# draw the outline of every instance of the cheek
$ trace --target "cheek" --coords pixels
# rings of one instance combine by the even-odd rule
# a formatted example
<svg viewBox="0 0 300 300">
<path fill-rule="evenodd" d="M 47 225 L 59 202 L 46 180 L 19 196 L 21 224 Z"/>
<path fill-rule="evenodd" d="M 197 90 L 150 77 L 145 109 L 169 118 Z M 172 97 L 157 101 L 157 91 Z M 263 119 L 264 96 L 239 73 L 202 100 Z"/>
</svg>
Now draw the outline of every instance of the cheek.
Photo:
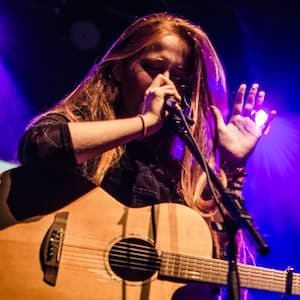
<svg viewBox="0 0 300 300">
<path fill-rule="evenodd" d="M 152 82 L 152 78 L 143 72 L 138 72 L 130 71 L 132 72 L 127 72 L 126 76 L 122 77 L 125 79 L 122 82 L 120 89 L 121 102 L 122 109 L 121 107 L 122 112 L 120 113 L 130 116 L 137 115 L 135 114 L 139 113 L 143 103 L 145 90 L 147 89 Z"/>
<path fill-rule="evenodd" d="M 136 89 L 140 91 L 143 95 L 144 96 L 145 91 L 151 84 L 153 80 L 146 72 L 142 72 L 142 71 L 135 74 L 135 78 L 134 81 L 135 81 L 134 85 Z"/>
<path fill-rule="evenodd" d="M 130 88 L 129 95 L 133 97 L 132 101 L 136 103 L 139 107 L 140 106 L 144 99 L 145 90 L 147 89 L 152 82 L 153 81 L 151 77 L 146 73 L 141 71 L 142 72 L 134 72 L 128 75 L 128 87 Z"/>
<path fill-rule="evenodd" d="M 144 94 L 144 92 L 152 82 L 153 79 L 151 77 L 142 67 L 139 62 L 134 62 L 128 70 L 127 77 L 128 75 L 128 79 L 134 87 L 140 91 L 143 91 Z"/>
</svg>

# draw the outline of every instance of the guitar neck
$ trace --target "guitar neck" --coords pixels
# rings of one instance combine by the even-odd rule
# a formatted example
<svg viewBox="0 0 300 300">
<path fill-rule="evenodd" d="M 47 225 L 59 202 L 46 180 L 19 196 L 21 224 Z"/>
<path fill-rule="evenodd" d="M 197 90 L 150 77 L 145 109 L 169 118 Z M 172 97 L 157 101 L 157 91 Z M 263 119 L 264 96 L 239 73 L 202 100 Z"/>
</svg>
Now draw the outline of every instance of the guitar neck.
<svg viewBox="0 0 300 300">
<path fill-rule="evenodd" d="M 227 285 L 228 261 L 208 258 L 202 258 L 171 252 L 166 252 L 164 251 L 161 256 L 161 264 L 159 274 L 162 277 L 172 278 L 177 280 L 205 282 L 223 285 Z M 286 291 L 286 285 L 287 271 L 278 271 L 278 270 L 246 265 L 244 264 L 238 264 L 240 282 L 241 288 L 246 288 L 276 292 L 284 294 Z M 294 273 L 292 281 L 292 295 L 300 295 L 300 274 Z"/>
</svg>

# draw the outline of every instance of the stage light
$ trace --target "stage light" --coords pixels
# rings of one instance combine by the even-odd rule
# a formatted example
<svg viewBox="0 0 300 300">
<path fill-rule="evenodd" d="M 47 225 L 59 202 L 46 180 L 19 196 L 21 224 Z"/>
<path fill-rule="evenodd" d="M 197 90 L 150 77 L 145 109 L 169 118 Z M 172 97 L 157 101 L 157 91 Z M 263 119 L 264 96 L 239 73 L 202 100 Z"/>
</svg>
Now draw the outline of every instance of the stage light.
<svg viewBox="0 0 300 300">
<path fill-rule="evenodd" d="M 262 110 L 257 111 L 255 115 L 255 122 L 259 127 L 263 125 L 267 120 L 268 119 L 268 115 L 265 111 L 261 109 Z"/>
<path fill-rule="evenodd" d="M 4 172 L 5 171 L 13 168 L 18 166 L 19 165 L 15 162 L 11 162 L 5 161 L 0 160 L 0 173 Z"/>
</svg>

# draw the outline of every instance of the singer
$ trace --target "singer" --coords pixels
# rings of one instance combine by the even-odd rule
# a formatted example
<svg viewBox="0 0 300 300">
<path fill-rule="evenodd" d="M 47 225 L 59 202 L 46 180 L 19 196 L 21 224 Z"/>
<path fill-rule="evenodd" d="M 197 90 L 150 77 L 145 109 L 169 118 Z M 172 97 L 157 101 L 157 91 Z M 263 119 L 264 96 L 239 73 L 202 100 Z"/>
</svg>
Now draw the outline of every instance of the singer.
<svg viewBox="0 0 300 300">
<path fill-rule="evenodd" d="M 35 118 L 27 128 L 19 144 L 19 158 L 24 167 L 45 173 L 49 172 L 58 174 L 74 170 L 105 190 L 119 201 L 130 207 L 140 207 L 165 202 L 175 202 L 189 206 L 204 217 L 210 229 L 213 220 L 219 220 L 220 216 L 208 190 L 206 177 L 202 169 L 192 158 L 187 148 L 182 145 L 174 132 L 169 128 L 167 120 L 171 112 L 166 102 L 176 102 L 176 107 L 182 109 L 186 115 L 193 119 L 191 130 L 205 157 L 223 183 L 234 192 L 240 193 L 245 174 L 244 169 L 247 159 L 276 113 L 272 111 L 264 124 L 257 125 L 251 116 L 253 111 L 258 111 L 263 105 L 265 93 L 259 90 L 258 83 L 248 87 L 242 83 L 238 90 L 232 112 L 229 117 L 226 82 L 224 71 L 214 47 L 201 27 L 181 17 L 168 13 L 158 13 L 145 16 L 134 21 L 111 46 L 100 62 L 95 65 L 75 89 L 53 107 Z M 209 285 L 187 285 L 177 292 L 175 299 L 213 299 L 215 288 Z M 211 229 L 213 240 L 213 257 L 225 259 L 226 236 Z M 148 299 L 146 292 L 143 299 Z M 101 211 L 99 217 L 106 213 Z"/>
</svg>

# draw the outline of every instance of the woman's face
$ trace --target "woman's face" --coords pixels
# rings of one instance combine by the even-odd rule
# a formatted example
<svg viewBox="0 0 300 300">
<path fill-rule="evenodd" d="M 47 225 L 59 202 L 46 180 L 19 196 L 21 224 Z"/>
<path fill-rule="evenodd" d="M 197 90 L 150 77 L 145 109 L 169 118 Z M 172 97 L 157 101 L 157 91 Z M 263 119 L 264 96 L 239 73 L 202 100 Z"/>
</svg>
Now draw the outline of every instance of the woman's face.
<svg viewBox="0 0 300 300">
<path fill-rule="evenodd" d="M 120 84 L 120 103 L 118 103 L 118 108 L 117 115 L 124 117 L 129 117 L 138 114 L 141 110 L 144 99 L 144 94 L 146 90 L 158 74 L 162 74 L 170 78 L 174 83 L 179 93 L 182 97 L 184 94 L 184 86 L 188 84 L 189 70 L 192 66 L 189 65 L 190 49 L 186 41 L 173 34 L 169 34 L 158 38 L 156 42 L 140 54 L 121 66 L 118 80 Z"/>
</svg>

